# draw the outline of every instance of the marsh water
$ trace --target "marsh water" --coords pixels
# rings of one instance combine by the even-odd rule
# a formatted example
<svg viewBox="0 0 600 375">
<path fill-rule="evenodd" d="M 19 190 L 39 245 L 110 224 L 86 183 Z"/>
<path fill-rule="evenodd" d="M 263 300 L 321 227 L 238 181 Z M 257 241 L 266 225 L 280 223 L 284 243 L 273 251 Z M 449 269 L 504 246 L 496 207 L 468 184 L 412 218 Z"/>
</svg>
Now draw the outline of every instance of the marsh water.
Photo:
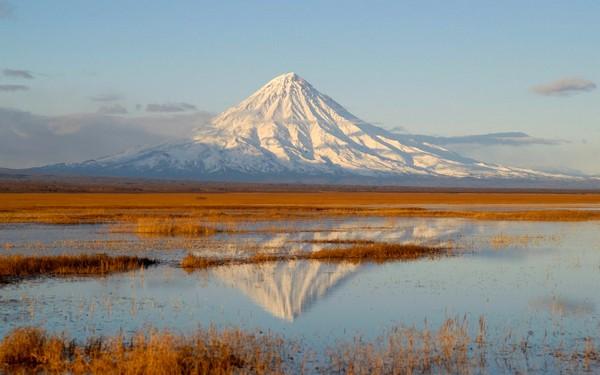
<svg viewBox="0 0 600 375">
<path fill-rule="evenodd" d="M 550 343 L 569 346 L 588 337 L 600 339 L 600 222 L 545 222 L 473 221 L 461 219 L 397 218 L 337 218 L 309 221 L 248 223 L 240 233 L 222 233 L 201 239 L 147 238 L 112 230 L 110 225 L 57 225 L 13 224 L 0 226 L 0 245 L 4 254 L 37 254 L 98 253 L 142 255 L 160 259 L 161 265 L 144 270 L 101 277 L 37 278 L 0 287 L 0 337 L 17 326 L 38 325 L 55 332 L 66 332 L 74 338 L 137 331 L 149 326 L 187 332 L 199 326 L 233 327 L 272 332 L 303 341 L 316 350 L 358 336 L 374 338 L 394 326 L 435 327 L 447 318 L 466 317 L 474 330 L 479 317 L 486 318 L 489 340 L 505 340 L 509 336 L 522 338 L 532 346 Z M 331 263 L 304 261 L 224 266 L 202 271 L 187 272 L 177 266 L 180 259 L 188 253 L 217 256 L 243 253 L 251 249 L 279 252 L 304 252 L 331 246 L 323 242 L 337 239 L 449 245 L 455 249 L 452 255 L 430 259 L 380 264 Z"/>
</svg>

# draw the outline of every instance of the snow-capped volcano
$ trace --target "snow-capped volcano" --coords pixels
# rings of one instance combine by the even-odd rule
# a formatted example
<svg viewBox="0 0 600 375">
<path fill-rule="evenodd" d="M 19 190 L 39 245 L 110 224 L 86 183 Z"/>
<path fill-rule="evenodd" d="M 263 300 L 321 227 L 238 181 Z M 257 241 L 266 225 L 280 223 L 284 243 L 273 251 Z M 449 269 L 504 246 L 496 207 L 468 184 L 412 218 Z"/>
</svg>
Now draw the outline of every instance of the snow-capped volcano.
<svg viewBox="0 0 600 375">
<path fill-rule="evenodd" d="M 335 178 L 340 176 L 381 177 L 388 178 L 418 176 L 427 177 L 528 179 L 562 177 L 531 170 L 487 164 L 463 157 L 442 147 L 414 139 L 409 135 L 395 134 L 365 122 L 352 114 L 328 96 L 321 93 L 305 80 L 293 72 L 275 78 L 245 100 L 214 118 L 209 125 L 200 127 L 192 139 L 123 153 L 82 163 L 56 166 L 63 170 L 91 174 L 166 177 L 181 177 L 195 179 L 275 180 L 292 176 L 296 177 L 321 176 Z"/>
</svg>

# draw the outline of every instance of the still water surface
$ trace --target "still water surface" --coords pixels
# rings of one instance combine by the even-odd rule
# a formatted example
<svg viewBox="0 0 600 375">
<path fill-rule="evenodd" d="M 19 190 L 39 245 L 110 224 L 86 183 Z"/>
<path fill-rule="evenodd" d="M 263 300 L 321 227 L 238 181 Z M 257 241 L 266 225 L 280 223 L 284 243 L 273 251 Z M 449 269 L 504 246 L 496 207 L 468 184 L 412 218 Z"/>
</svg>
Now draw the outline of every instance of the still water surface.
<svg viewBox="0 0 600 375">
<path fill-rule="evenodd" d="M 359 335 L 372 339 L 395 325 L 436 327 L 447 318 L 466 316 L 474 329 L 480 316 L 486 317 L 489 338 L 500 340 L 508 335 L 525 336 L 534 344 L 544 342 L 569 343 L 589 336 L 600 339 L 600 222 L 559 223 L 473 221 L 460 219 L 384 218 L 352 219 L 249 224 L 245 233 L 219 235 L 203 240 L 179 245 L 171 243 L 164 250 L 159 239 L 140 239 L 128 233 L 114 233 L 105 225 L 60 226 L 30 225 L 0 225 L 0 244 L 11 242 L 13 248 L 0 250 L 5 253 L 50 254 L 82 252 L 132 253 L 163 259 L 162 265 L 141 271 L 96 278 L 41 278 L 0 287 L 0 337 L 16 326 L 39 325 L 56 332 L 67 332 L 75 338 L 135 331 L 150 326 L 186 332 L 199 326 L 231 326 L 275 332 L 304 341 L 316 349 Z M 257 265 L 236 265 L 189 273 L 177 267 L 178 261 L 190 251 L 200 254 L 238 254 L 251 247 L 277 251 L 312 251 L 328 245 L 310 243 L 310 240 L 353 239 L 434 244 L 452 244 L 457 247 L 456 255 L 442 258 L 382 264 L 323 263 L 316 261 L 297 261 Z M 95 246 L 73 246 L 72 239 L 89 243 Z M 108 248 L 103 250 L 103 241 L 116 241 Z M 137 242 L 135 249 L 124 244 Z M 276 232 L 266 228 L 285 228 Z"/>
</svg>

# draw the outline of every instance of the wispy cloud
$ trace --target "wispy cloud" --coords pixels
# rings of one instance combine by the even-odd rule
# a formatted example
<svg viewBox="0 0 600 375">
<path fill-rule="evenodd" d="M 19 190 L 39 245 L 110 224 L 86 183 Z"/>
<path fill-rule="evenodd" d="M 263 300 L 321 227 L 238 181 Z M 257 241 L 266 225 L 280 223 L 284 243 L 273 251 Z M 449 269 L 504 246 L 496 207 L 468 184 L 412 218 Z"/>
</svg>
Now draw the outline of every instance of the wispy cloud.
<svg viewBox="0 0 600 375">
<path fill-rule="evenodd" d="M 3 84 L 1 85 L 0 86 L 0 92 L 9 92 L 24 91 L 29 90 L 29 87 L 24 85 L 12 84 Z"/>
<path fill-rule="evenodd" d="M 100 107 L 97 112 L 100 114 L 111 115 L 116 115 L 127 114 L 128 110 L 123 106 L 119 104 L 112 104 L 114 105 L 109 105 Z"/>
<path fill-rule="evenodd" d="M 117 94 L 98 94 L 100 95 L 91 96 L 89 99 L 93 101 L 100 102 L 108 102 L 117 101 L 122 99 L 122 96 Z"/>
<path fill-rule="evenodd" d="M 522 132 L 504 132 L 502 133 L 494 133 L 475 135 L 448 137 L 438 137 L 438 143 L 445 144 L 468 144 L 491 145 L 498 145 L 521 146 L 538 144 L 539 145 L 557 145 L 565 142 L 564 140 L 534 137 Z"/>
<path fill-rule="evenodd" d="M 31 79 L 35 78 L 32 72 L 28 70 L 16 69 L 4 69 L 3 71 L 3 75 L 7 77 L 16 78 Z"/>
<path fill-rule="evenodd" d="M 567 142 L 563 140 L 534 137 L 522 132 L 508 132 L 481 134 L 458 136 L 436 136 L 407 134 L 403 128 L 399 129 L 394 128 L 389 130 L 395 133 L 420 141 L 442 146 L 459 145 L 488 146 L 496 146 L 500 145 L 507 146 L 549 145 L 559 145 Z"/>
<path fill-rule="evenodd" d="M 42 116 L 14 109 L 0 107 L 0 167 L 18 168 L 36 166 L 54 163 L 82 161 L 119 152 L 134 147 L 156 144 L 176 139 L 189 138 L 197 127 L 207 123 L 213 115 L 202 111 L 174 114 L 167 116 L 107 116 L 106 114 L 94 113 L 58 116 Z M 164 126 L 166 122 L 170 126 Z"/>
<path fill-rule="evenodd" d="M 149 104 L 145 107 L 147 112 L 164 112 L 169 113 L 178 112 L 193 111 L 197 110 L 196 106 L 186 103 L 176 103 L 154 104 Z"/>
<path fill-rule="evenodd" d="M 531 90 L 535 93 L 547 96 L 569 96 L 575 94 L 589 92 L 594 90 L 598 87 L 595 83 L 589 80 L 581 78 L 565 78 L 545 84 L 534 86 Z"/>
</svg>

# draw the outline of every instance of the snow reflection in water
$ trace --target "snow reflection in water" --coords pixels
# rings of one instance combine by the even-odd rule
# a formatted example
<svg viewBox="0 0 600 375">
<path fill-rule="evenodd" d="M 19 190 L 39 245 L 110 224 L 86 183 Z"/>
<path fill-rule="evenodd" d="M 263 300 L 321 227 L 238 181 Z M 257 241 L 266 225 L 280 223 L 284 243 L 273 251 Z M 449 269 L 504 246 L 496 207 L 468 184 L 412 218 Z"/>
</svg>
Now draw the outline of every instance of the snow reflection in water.
<svg viewBox="0 0 600 375">
<path fill-rule="evenodd" d="M 490 336 L 502 338 L 510 328 L 513 332 L 535 332 L 532 340 L 565 341 L 600 334 L 598 317 L 600 274 L 600 223 L 548 223 L 472 221 L 457 219 L 361 219 L 293 223 L 292 233 L 271 232 L 226 234 L 195 244 L 194 251 L 204 254 L 238 254 L 251 245 L 278 251 L 313 251 L 326 245 L 311 242 L 338 239 L 354 239 L 399 242 L 441 243 L 452 241 L 467 250 L 462 256 L 379 265 L 333 264 L 310 261 L 222 267 L 188 274 L 172 265 L 188 250 L 151 250 L 155 254 L 173 263 L 139 272 L 114 275 L 106 278 L 38 279 L 2 287 L 0 295 L 0 336 L 16 326 L 39 324 L 56 331 L 66 331 L 75 337 L 133 331 L 148 325 L 186 331 L 199 325 L 235 326 L 279 332 L 292 337 L 302 337 L 315 347 L 326 345 L 339 338 L 352 338 L 357 332 L 372 338 L 395 324 L 422 326 L 425 318 L 433 326 L 449 317 L 466 315 L 473 323 L 482 315 L 487 318 Z M 2 237 L 17 244 L 10 252 L 35 253 L 35 249 L 18 247 L 27 241 L 76 236 L 80 239 L 136 238 L 129 235 L 108 233 L 104 228 L 91 226 L 75 227 L 29 226 L 2 226 Z M 532 242 L 525 247 L 521 241 L 509 242 L 500 250 L 490 246 L 489 239 L 499 233 L 508 237 L 530 235 L 554 240 Z M 56 246 L 48 252 L 83 251 Z M 126 251 L 112 248 L 115 253 Z"/>
</svg>

